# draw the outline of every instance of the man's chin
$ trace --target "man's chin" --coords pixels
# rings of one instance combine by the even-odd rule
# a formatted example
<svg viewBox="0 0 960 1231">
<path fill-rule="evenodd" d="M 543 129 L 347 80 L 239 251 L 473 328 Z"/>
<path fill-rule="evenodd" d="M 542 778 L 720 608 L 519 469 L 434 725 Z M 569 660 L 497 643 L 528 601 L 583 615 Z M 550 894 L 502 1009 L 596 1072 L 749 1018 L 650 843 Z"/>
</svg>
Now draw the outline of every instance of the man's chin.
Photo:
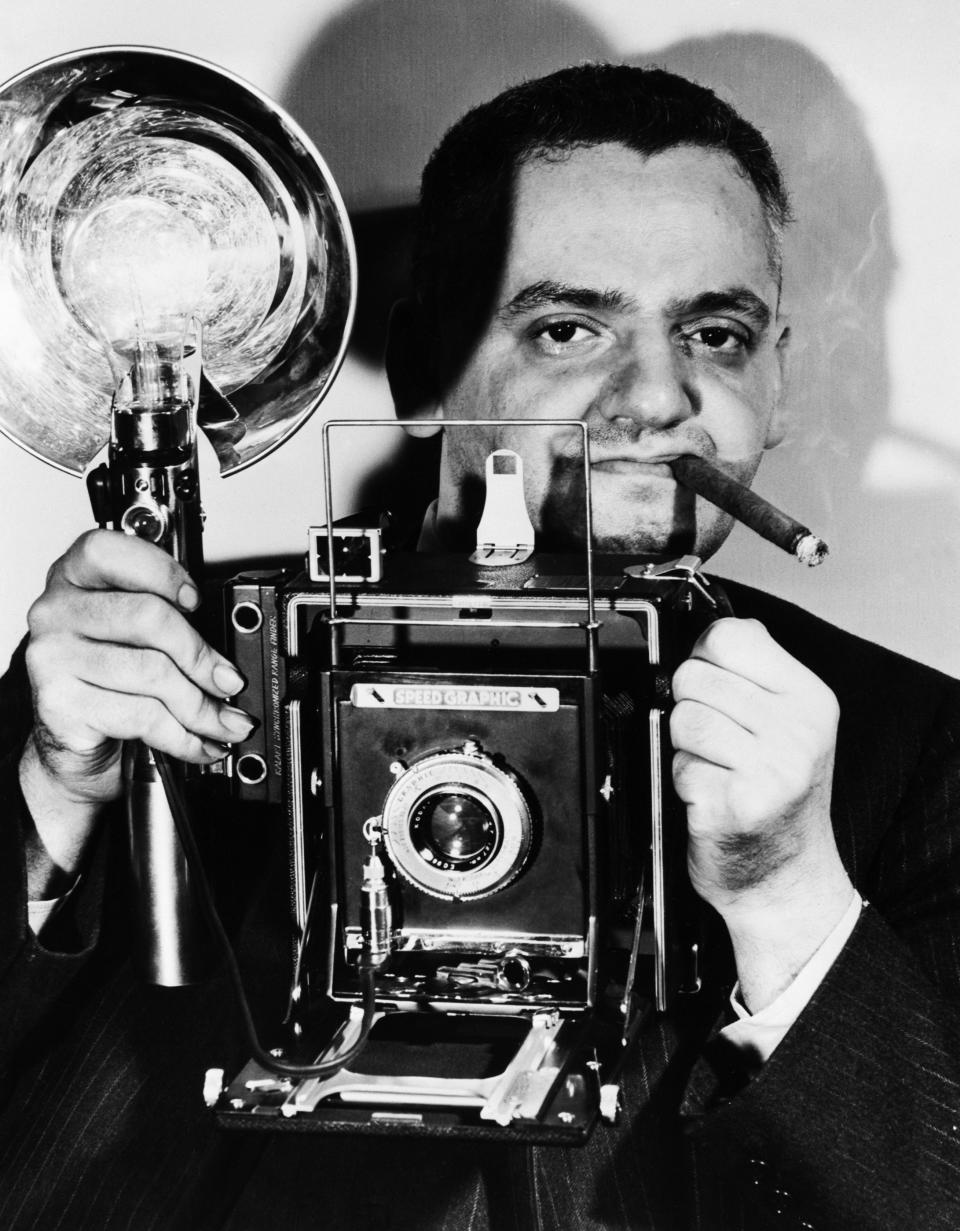
<svg viewBox="0 0 960 1231">
<path fill-rule="evenodd" d="M 694 547 L 694 538 L 692 534 L 682 533 L 672 533 L 665 536 L 656 536 L 614 532 L 594 534 L 594 550 L 604 554 L 628 555 L 657 560 L 672 559 L 692 552 Z"/>
<path fill-rule="evenodd" d="M 663 559 L 691 553 L 697 537 L 694 493 L 634 465 L 624 474 L 614 468 L 593 473 L 593 539 L 595 550 L 605 553 Z M 542 511 L 542 529 L 539 538 L 553 550 L 583 550 L 585 541 L 585 504 L 582 474 L 574 469 L 558 467 Z"/>
<path fill-rule="evenodd" d="M 694 550 L 695 535 L 692 529 L 678 529 L 673 526 L 661 529 L 615 526 L 594 523 L 593 542 L 595 552 L 607 554 L 638 556 L 650 559 L 668 559 L 689 553 Z M 552 522 L 545 525 L 538 538 L 538 546 L 541 550 L 562 551 L 583 551 L 585 547 L 584 526 L 566 526 Z"/>
</svg>

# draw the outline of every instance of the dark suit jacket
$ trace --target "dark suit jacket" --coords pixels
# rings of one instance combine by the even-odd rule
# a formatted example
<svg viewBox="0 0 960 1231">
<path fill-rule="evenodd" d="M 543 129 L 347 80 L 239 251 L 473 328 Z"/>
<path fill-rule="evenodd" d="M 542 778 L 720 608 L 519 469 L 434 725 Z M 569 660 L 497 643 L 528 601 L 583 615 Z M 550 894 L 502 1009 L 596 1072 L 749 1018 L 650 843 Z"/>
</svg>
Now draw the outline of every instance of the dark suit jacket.
<svg viewBox="0 0 960 1231">
<path fill-rule="evenodd" d="M 625 1112 L 616 1126 L 601 1126 L 582 1150 L 390 1139 L 224 1133 L 212 1124 L 200 1097 L 203 1070 L 243 1059 L 228 991 L 220 976 L 199 988 L 167 990 L 144 987 L 129 968 L 122 904 L 124 877 L 112 870 L 110 834 L 105 834 L 70 910 L 42 945 L 26 929 L 20 831 L 25 811 L 16 786 L 16 756 L 30 716 L 17 666 L 0 701 L 0 746 L 11 750 L 0 772 L 0 1033 L 6 1102 L 0 1117 L 0 1227 L 45 1229 L 164 1228 L 272 1229 L 513 1228 L 819 1228 L 958 1228 L 960 1222 L 960 683 L 850 636 L 789 605 L 737 585 L 727 586 L 735 612 L 762 620 L 780 643 L 834 688 L 842 708 L 834 796 L 835 829 L 844 863 L 869 905 L 836 964 L 768 1063 L 749 1080 L 714 1035 L 731 973 L 721 969 L 692 1007 L 650 1024 L 623 1077 Z M 273 922 L 284 916 L 282 876 L 255 891 L 238 852 L 258 863 L 275 838 L 263 821 L 229 816 L 221 831 L 247 905 L 237 941 L 258 996 L 262 1022 L 279 1016 L 286 965 Z"/>
</svg>

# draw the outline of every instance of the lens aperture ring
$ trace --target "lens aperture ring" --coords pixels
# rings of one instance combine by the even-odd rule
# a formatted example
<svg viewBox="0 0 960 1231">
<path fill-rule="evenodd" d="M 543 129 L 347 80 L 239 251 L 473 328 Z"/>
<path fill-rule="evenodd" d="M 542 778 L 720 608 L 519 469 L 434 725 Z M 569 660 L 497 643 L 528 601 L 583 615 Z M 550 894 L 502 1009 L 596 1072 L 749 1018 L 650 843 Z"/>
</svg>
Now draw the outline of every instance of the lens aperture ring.
<svg viewBox="0 0 960 1231">
<path fill-rule="evenodd" d="M 533 820 L 529 807 L 515 776 L 481 752 L 455 750 L 429 754 L 411 765 L 393 784 L 383 806 L 384 843 L 396 869 L 409 882 L 427 894 L 449 900 L 472 900 L 498 892 L 516 878 L 526 863 L 533 844 Z"/>
</svg>

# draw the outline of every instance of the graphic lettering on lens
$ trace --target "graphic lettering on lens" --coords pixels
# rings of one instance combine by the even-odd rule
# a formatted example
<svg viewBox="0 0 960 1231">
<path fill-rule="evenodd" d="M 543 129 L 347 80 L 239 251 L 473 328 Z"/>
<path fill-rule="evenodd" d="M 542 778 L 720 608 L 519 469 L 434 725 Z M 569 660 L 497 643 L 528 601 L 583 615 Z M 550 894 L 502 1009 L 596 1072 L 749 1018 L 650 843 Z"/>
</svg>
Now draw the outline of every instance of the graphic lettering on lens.
<svg viewBox="0 0 960 1231">
<path fill-rule="evenodd" d="M 495 855 L 499 847 L 502 829 L 499 817 L 489 800 L 458 783 L 452 783 L 444 790 L 427 793 L 412 810 L 410 821 L 411 840 L 420 857 L 434 866 L 447 871 L 467 871 L 483 866 Z"/>
<path fill-rule="evenodd" d="M 517 776 L 480 747 L 476 740 L 468 739 L 460 747 L 429 752 L 399 772 L 384 800 L 381 821 L 386 853 L 401 877 L 422 892 L 451 901 L 467 901 L 497 892 L 512 882 L 524 868 L 535 844 L 535 819 Z"/>
</svg>

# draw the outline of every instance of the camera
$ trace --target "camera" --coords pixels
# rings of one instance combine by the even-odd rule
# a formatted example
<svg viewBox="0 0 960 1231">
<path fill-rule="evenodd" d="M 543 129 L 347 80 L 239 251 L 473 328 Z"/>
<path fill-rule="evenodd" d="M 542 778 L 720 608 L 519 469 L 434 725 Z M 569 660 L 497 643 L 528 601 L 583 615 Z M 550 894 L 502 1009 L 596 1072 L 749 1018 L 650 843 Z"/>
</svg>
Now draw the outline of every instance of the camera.
<svg viewBox="0 0 960 1231">
<path fill-rule="evenodd" d="M 334 1057 L 369 1032 L 360 1055 L 327 1077 L 273 1077 L 253 1061 L 225 1088 L 216 1105 L 227 1126 L 441 1134 L 581 1142 L 616 1102 L 615 1067 L 640 1019 L 698 988 L 697 910 L 685 867 L 685 816 L 671 786 L 668 720 L 671 674 L 724 601 L 692 556 L 660 564 L 623 557 L 546 555 L 494 545 L 469 556 L 394 549 L 385 544 L 384 519 L 311 529 L 306 575 L 246 574 L 226 586 L 227 649 L 251 682 L 244 699 L 262 723 L 229 766 L 238 798 L 282 803 L 289 832 L 294 982 L 290 1031 L 303 1055 Z M 362 1024 L 364 998 L 373 995 L 376 1011 Z"/>
</svg>

